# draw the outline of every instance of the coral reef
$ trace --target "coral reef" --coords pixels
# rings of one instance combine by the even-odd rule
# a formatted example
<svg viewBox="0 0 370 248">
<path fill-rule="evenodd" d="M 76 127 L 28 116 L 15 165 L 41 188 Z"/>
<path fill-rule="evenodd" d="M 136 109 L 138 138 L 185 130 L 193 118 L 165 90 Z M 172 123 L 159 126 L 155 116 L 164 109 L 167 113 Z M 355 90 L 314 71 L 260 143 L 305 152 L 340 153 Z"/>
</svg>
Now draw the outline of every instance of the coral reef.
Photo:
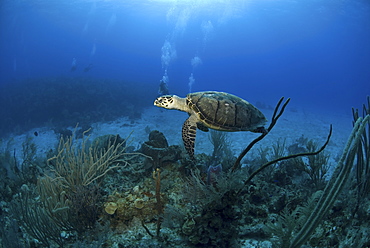
<svg viewBox="0 0 370 248">
<path fill-rule="evenodd" d="M 209 154 L 197 154 L 197 164 L 190 163 L 182 148 L 177 146 L 169 146 L 165 135 L 158 131 L 148 131 L 148 140 L 142 142 L 139 150 L 128 149 L 130 143 L 117 135 L 101 136 L 90 142 L 88 132 L 61 137 L 58 148 L 45 161 L 41 161 L 31 138 L 25 140 L 22 162 L 8 149 L 1 152 L 0 157 L 2 181 L 0 218 L 3 224 L 0 230 L 2 247 L 252 247 L 363 247 L 369 247 L 368 235 L 370 228 L 369 194 L 367 181 L 370 116 L 365 105 L 363 117 L 354 110 L 354 129 L 331 177 L 327 172 L 329 154 L 323 151 L 331 138 L 331 128 L 325 143 L 320 147 L 317 142 L 303 136 L 289 142 L 285 139 L 278 139 L 268 147 L 260 147 L 255 153 L 248 153 L 267 134 L 260 134 L 237 158 L 230 154 L 229 148 L 233 146 L 233 141 L 220 133 L 210 134 L 211 144 Z M 283 104 L 282 99 L 276 107 L 270 132 L 284 111 L 288 101 Z"/>
<path fill-rule="evenodd" d="M 164 135 L 160 132 L 156 130 L 149 132 L 149 140 L 143 143 L 140 150 L 141 152 L 149 157 L 151 161 L 147 161 L 153 163 L 153 168 L 160 167 L 163 163 L 170 162 L 175 162 L 180 159 L 181 151 L 180 147 L 176 145 L 168 146 L 168 142 Z"/>
</svg>

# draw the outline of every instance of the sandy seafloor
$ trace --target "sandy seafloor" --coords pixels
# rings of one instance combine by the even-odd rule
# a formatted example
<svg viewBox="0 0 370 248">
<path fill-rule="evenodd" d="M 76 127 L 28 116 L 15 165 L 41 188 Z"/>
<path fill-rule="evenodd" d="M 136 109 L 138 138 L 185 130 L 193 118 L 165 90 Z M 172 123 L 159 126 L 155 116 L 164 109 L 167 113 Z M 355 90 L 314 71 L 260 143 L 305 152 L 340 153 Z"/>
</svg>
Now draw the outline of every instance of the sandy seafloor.
<svg viewBox="0 0 370 248">
<path fill-rule="evenodd" d="M 271 146 L 280 139 L 286 139 L 286 146 L 296 143 L 296 140 L 302 136 L 317 141 L 320 146 L 324 143 L 329 131 L 330 124 L 333 124 L 333 133 L 330 142 L 325 151 L 330 154 L 330 160 L 331 171 L 335 168 L 336 163 L 335 160 L 340 156 L 352 129 L 352 117 L 350 114 L 346 115 L 336 115 L 332 113 L 318 113 L 307 111 L 289 109 L 289 106 L 271 132 L 251 150 L 247 157 L 256 154 L 259 146 Z M 131 120 L 127 117 L 123 117 L 111 122 L 93 123 L 91 131 L 91 141 L 96 137 L 108 134 L 118 134 L 123 138 L 129 137 L 131 144 L 135 149 L 139 149 L 142 143 L 148 140 L 148 130 L 158 130 L 164 134 L 168 141 L 169 145 L 182 145 L 181 132 L 182 125 L 188 116 L 187 113 L 174 110 L 167 110 L 153 106 L 145 109 L 140 119 L 135 120 Z M 51 149 L 55 148 L 58 144 L 59 135 L 54 133 L 49 127 L 41 127 L 30 130 L 21 135 L 11 137 L 3 140 L 0 144 L 0 151 L 8 150 L 12 152 L 16 151 L 18 162 L 22 163 L 22 143 L 29 137 L 33 137 L 32 140 L 37 146 L 37 156 L 42 157 Z M 231 132 L 227 134 L 231 142 L 232 149 L 236 156 L 255 138 L 259 135 L 251 132 Z M 212 154 L 213 148 L 209 138 L 209 134 L 198 130 L 196 142 L 195 153 L 201 153 Z M 273 113 L 272 110 L 261 109 L 269 121 Z M 38 136 L 33 135 L 35 131 L 38 132 Z M 75 127 L 65 127 L 73 130 Z"/>
</svg>

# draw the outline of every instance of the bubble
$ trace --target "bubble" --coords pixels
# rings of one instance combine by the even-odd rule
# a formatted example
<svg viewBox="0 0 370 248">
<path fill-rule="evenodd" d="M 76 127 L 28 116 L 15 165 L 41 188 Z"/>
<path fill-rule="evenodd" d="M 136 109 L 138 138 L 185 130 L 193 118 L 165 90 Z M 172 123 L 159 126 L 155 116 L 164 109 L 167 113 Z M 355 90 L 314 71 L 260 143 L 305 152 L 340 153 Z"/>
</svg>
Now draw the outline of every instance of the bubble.
<svg viewBox="0 0 370 248">
<path fill-rule="evenodd" d="M 201 61 L 200 57 L 196 56 L 194 57 L 193 57 L 191 61 L 191 66 L 192 64 L 193 69 L 197 67 L 202 64 L 202 59 Z"/>
<path fill-rule="evenodd" d="M 192 72 L 189 78 L 189 85 L 188 83 L 189 88 L 189 92 L 192 92 L 192 85 L 194 84 L 195 80 L 193 74 Z"/>
<path fill-rule="evenodd" d="M 117 20 L 116 14 L 112 14 L 112 16 L 111 16 L 107 26 L 106 29 L 106 33 L 110 32 L 110 31 L 115 24 Z"/>
<path fill-rule="evenodd" d="M 164 74 L 161 81 L 162 81 L 166 84 L 170 83 L 169 82 L 169 78 L 167 74 L 167 70 L 165 70 Z"/>
<path fill-rule="evenodd" d="M 175 37 L 183 34 L 193 13 L 194 13 L 194 9 L 193 6 L 173 6 L 173 7 L 169 9 L 166 16 L 167 20 L 167 22 L 175 24 L 174 25 L 173 36 Z"/>
<path fill-rule="evenodd" d="M 82 31 L 81 35 L 84 36 L 88 33 L 89 25 L 88 21 L 87 21 Z"/>
<path fill-rule="evenodd" d="M 95 54 L 96 50 L 96 45 L 94 42 L 90 55 L 91 59 Z"/>
<path fill-rule="evenodd" d="M 212 33 L 214 29 L 212 22 L 208 20 L 209 21 L 203 21 L 201 25 L 201 28 L 203 33 L 204 41 L 208 41 L 207 40 L 209 36 L 211 32 Z"/>
<path fill-rule="evenodd" d="M 161 51 L 162 49 L 162 57 L 161 55 L 162 67 L 166 69 L 167 69 L 170 64 L 170 62 L 176 58 L 177 56 L 175 48 L 172 46 L 170 42 L 166 40 L 163 45 Z"/>
<path fill-rule="evenodd" d="M 205 49 L 206 44 L 214 29 L 212 22 L 208 20 L 209 21 L 203 21 L 201 25 L 201 27 L 203 35 L 203 49 Z"/>
</svg>

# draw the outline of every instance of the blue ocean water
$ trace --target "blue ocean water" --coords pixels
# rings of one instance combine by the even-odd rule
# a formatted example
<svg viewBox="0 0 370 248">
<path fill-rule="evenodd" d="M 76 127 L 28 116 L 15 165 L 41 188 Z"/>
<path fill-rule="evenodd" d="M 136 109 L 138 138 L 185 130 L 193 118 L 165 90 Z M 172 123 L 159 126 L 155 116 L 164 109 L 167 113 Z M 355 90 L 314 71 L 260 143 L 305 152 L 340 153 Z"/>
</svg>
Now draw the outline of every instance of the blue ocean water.
<svg viewBox="0 0 370 248">
<path fill-rule="evenodd" d="M 274 106 L 282 96 L 291 98 L 289 108 L 272 134 L 265 140 L 268 145 L 278 142 L 308 141 L 311 137 L 320 141 L 326 138 L 330 123 L 334 123 L 334 135 L 327 149 L 331 156 L 330 165 L 336 165 L 352 124 L 351 107 L 361 109 L 370 94 L 370 1 L 364 0 L 108 0 L 1 0 L 0 8 L 0 144 L 5 155 L 0 154 L 2 174 L 14 186 L 1 192 L 4 204 L 12 201 L 27 183 L 34 188 L 38 177 L 46 171 L 34 171 L 35 178 L 14 183 L 17 173 L 11 171 L 11 163 L 19 173 L 18 156 L 27 162 L 26 145 L 37 139 L 43 144 L 40 154 L 45 157 L 60 135 L 70 134 L 66 128 L 76 126 L 77 121 L 83 131 L 92 127 L 95 136 L 136 129 L 137 137 L 147 137 L 151 130 L 160 127 L 172 144 L 181 143 L 181 115 L 172 115 L 173 119 L 165 123 L 162 110 L 157 109 L 147 114 L 152 120 L 140 118 L 145 108 L 151 106 L 158 93 L 160 82 L 166 83 L 170 93 L 184 96 L 190 92 L 211 90 L 228 92 L 244 98 L 270 114 Z M 110 179 L 123 192 L 124 187 L 153 199 L 152 188 L 145 188 L 137 182 L 144 178 L 144 173 L 133 179 L 135 184 L 121 185 L 122 177 Z M 196 156 L 210 151 L 209 136 L 200 133 L 197 137 Z M 232 136 L 238 153 L 251 136 Z M 267 197 L 256 198 L 256 206 L 265 200 L 270 207 L 270 200 L 281 193 L 269 192 Z M 281 188 L 291 184 L 288 180 L 267 178 L 270 186 L 278 183 Z M 13 238 L 21 234 L 18 228 L 10 228 L 7 221 L 7 228 L 0 228 L 5 237 L 14 230 Z M 256 218 L 278 213 L 275 208 L 269 212 L 256 208 Z M 143 169 L 147 178 L 152 178 L 150 167 Z M 184 215 L 176 228 L 183 232 Z M 108 122 L 118 118 L 129 116 L 122 122 Z M 328 232 L 335 232 L 337 226 L 334 221 Z M 260 239 L 258 230 L 251 238 Z M 137 149 L 145 141 L 137 140 Z M 347 123 L 339 123 L 344 115 Z M 282 200 L 284 207 L 289 205 L 287 200 Z M 62 239 L 70 239 L 64 231 Z M 171 242 L 178 245 L 176 235 Z M 328 119 L 319 120 L 323 113 Z M 338 234 L 342 242 L 347 238 Z M 175 165 L 170 172 L 179 170 Z M 162 182 L 170 184 L 168 178 Z M 244 239 L 249 234 L 241 234 Z M 178 127 L 175 131 L 168 129 Z M 350 203 L 357 201 L 354 197 Z M 338 208 L 340 215 L 344 212 Z"/>
<path fill-rule="evenodd" d="M 128 1 L 41 1 L 6 1 L 1 1 L 0 44 L 0 83 L 16 83 L 23 79 L 37 77 L 82 77 L 105 78 L 132 81 L 139 83 L 157 85 L 162 77 L 167 75 L 170 91 L 183 96 L 190 91 L 214 90 L 230 92 L 253 102 L 261 100 L 273 105 L 281 96 L 291 97 L 293 104 L 332 111 L 349 112 L 351 107 L 360 107 L 370 92 L 370 3 L 364 0 L 348 1 L 290 1 L 286 0 L 268 1 L 172 1 L 168 0 Z M 77 63 L 77 70 L 72 73 L 70 69 L 74 57 Z M 90 63 L 94 65 L 88 73 L 82 72 Z"/>
</svg>

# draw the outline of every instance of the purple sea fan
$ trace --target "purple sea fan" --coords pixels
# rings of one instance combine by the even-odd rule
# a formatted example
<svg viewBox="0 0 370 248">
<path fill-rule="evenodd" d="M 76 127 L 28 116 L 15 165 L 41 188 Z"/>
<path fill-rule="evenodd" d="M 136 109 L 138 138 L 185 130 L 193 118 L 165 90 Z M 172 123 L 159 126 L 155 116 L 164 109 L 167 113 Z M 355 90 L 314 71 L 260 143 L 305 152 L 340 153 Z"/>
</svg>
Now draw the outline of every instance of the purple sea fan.
<svg viewBox="0 0 370 248">
<path fill-rule="evenodd" d="M 210 185 L 212 183 L 214 183 L 215 179 L 222 171 L 222 166 L 220 163 L 219 165 L 213 166 L 212 165 L 208 167 L 207 172 L 207 184 Z"/>
</svg>

